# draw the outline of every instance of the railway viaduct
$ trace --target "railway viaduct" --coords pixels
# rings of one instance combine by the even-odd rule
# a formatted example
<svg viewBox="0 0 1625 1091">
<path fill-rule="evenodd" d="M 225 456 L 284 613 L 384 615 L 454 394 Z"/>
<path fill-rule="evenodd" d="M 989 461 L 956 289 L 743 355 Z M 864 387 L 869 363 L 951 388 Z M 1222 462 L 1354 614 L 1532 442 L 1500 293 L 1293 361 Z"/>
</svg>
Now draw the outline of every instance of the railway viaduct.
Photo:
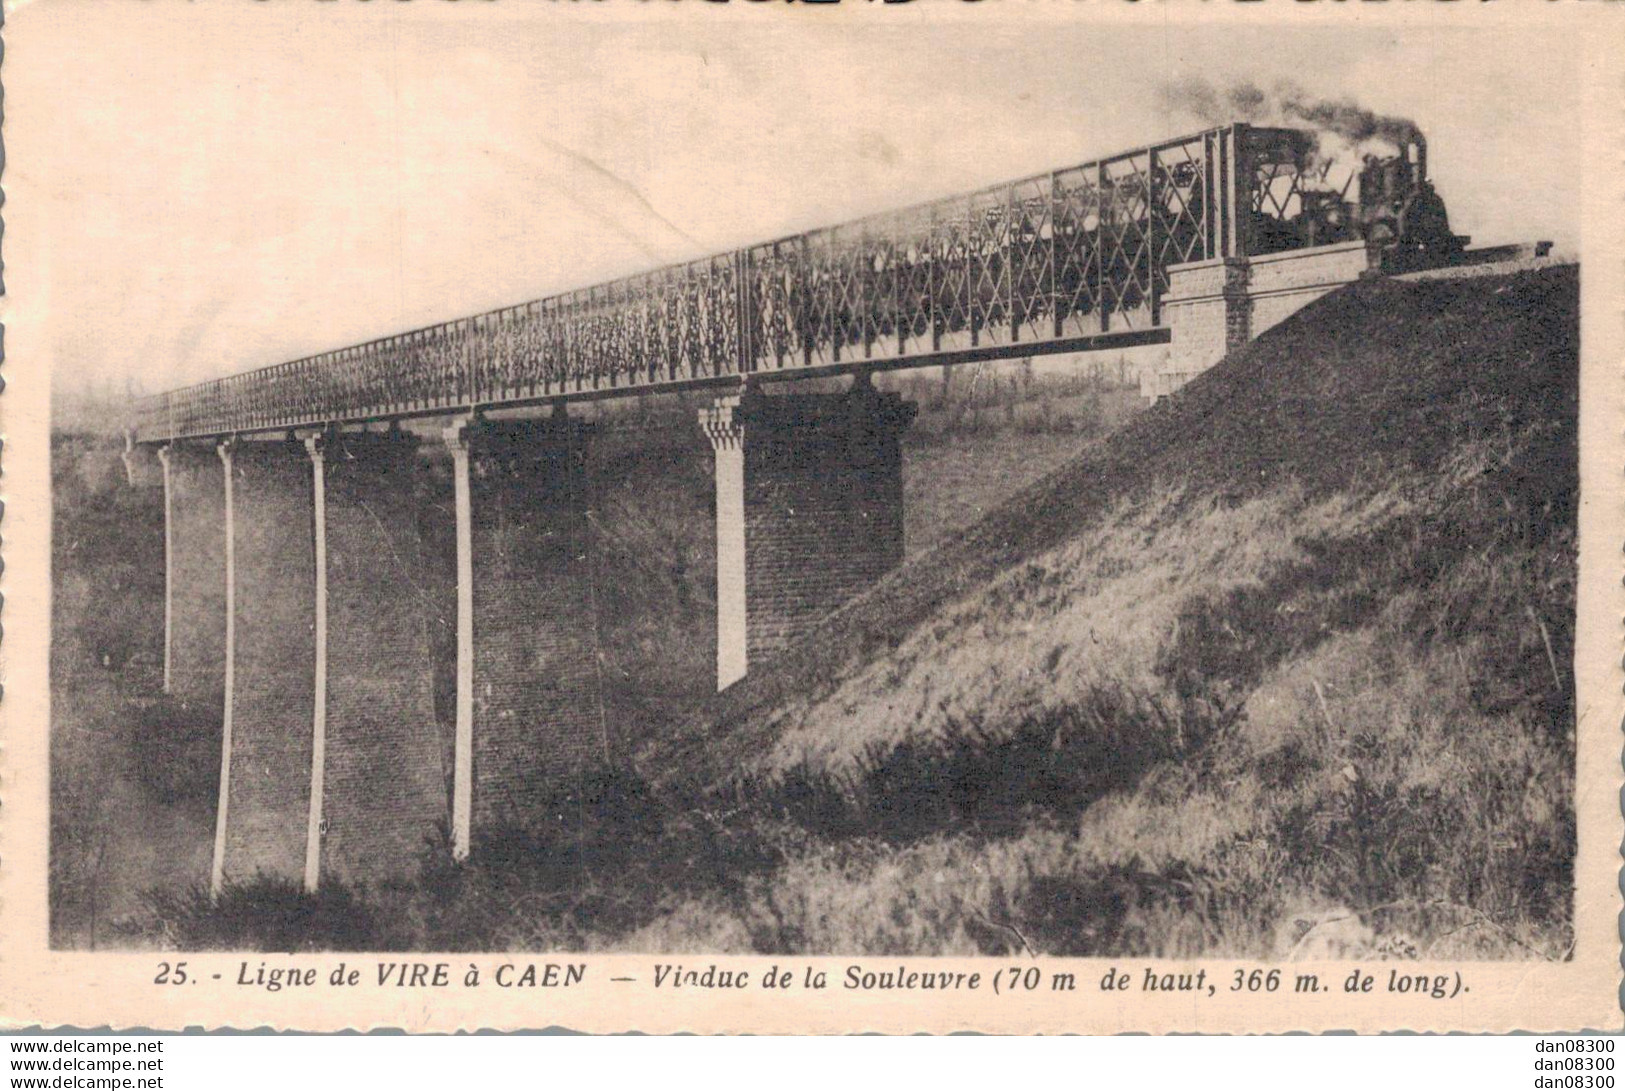
<svg viewBox="0 0 1625 1091">
<path fill-rule="evenodd" d="M 712 395 L 696 422 L 715 452 L 717 687 L 726 687 L 903 559 L 901 440 L 914 408 L 870 381 L 878 371 L 1165 343 L 1166 363 L 1141 380 L 1145 394 L 1166 394 L 1304 304 L 1368 271 L 1368 249 L 1358 237 L 1322 238 L 1296 227 L 1307 195 L 1339 184 L 1306 168 L 1306 133 L 1233 125 L 989 189 L 164 393 L 140 404 L 126 457 L 133 481 L 163 484 L 166 568 L 164 689 L 222 708 L 222 757 L 211 888 L 264 871 L 317 886 L 325 874 L 360 880 L 410 872 L 434 831 L 449 827 L 455 857 L 467 856 L 476 831 L 524 822 L 549 783 L 606 757 L 603 685 L 589 630 L 592 551 L 583 490 L 592 426 L 570 411 L 579 403 L 691 389 Z M 455 542 L 455 683 L 450 714 L 436 712 L 425 521 L 440 517 Z M 771 393 L 781 380 L 850 376 L 843 393 Z M 425 511 L 421 476 L 440 473 L 447 503 Z"/>
</svg>

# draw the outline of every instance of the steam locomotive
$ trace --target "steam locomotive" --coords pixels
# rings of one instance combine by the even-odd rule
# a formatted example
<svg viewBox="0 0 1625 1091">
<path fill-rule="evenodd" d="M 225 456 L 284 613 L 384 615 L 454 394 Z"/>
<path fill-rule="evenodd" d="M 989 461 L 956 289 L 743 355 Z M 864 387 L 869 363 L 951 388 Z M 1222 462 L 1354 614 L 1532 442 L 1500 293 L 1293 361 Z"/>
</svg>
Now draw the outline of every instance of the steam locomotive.
<svg viewBox="0 0 1625 1091">
<path fill-rule="evenodd" d="M 1447 265 L 1459 259 L 1471 238 L 1452 234 L 1445 204 L 1428 178 L 1426 141 L 1418 132 L 1404 141 L 1397 154 L 1390 156 L 1366 155 L 1350 186 L 1320 188 L 1301 185 L 1294 214 L 1276 217 L 1254 210 L 1251 252 L 1263 253 L 1363 239 L 1371 251 L 1374 267 L 1396 272 Z M 1294 150 L 1294 168 L 1302 172 L 1313 157 L 1312 136 L 1297 133 L 1302 139 Z"/>
</svg>

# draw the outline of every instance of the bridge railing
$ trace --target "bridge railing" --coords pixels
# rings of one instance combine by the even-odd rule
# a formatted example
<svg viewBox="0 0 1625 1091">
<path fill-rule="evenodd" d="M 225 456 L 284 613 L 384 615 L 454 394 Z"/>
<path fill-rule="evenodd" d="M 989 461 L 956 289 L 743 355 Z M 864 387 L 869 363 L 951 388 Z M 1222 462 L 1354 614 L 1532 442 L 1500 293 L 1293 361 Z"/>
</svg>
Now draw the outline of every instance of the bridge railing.
<svg viewBox="0 0 1625 1091">
<path fill-rule="evenodd" d="M 1099 335 L 1156 328 L 1169 265 L 1245 253 L 1258 237 L 1279 248 L 1280 232 L 1258 234 L 1261 222 L 1288 223 L 1299 211 L 1303 191 L 1332 184 L 1308 171 L 1314 138 L 1299 131 L 1232 125 L 972 193 L 704 258 L 515 306 L 176 390 L 145 401 L 138 409 L 137 434 L 143 440 L 207 436 L 678 386 L 756 374 L 813 372 L 1008 353 L 1013 345 L 1060 352 Z"/>
</svg>

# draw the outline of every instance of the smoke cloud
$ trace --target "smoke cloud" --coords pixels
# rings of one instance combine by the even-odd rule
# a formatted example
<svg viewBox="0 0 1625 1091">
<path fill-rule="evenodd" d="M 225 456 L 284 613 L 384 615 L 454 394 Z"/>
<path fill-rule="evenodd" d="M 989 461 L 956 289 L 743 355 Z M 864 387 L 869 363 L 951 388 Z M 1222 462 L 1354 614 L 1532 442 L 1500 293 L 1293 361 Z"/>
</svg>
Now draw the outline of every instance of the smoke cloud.
<svg viewBox="0 0 1625 1091">
<path fill-rule="evenodd" d="M 1420 135 L 1418 126 L 1408 118 L 1384 115 L 1364 107 L 1350 98 L 1326 99 L 1314 97 L 1298 85 L 1283 81 L 1266 90 L 1251 82 L 1239 81 L 1222 88 L 1198 76 L 1163 85 L 1160 96 L 1166 109 L 1193 118 L 1204 126 L 1213 127 L 1237 122 L 1311 130 L 1315 141 L 1304 169 L 1303 184 L 1315 189 L 1345 192 L 1367 156 L 1389 157 L 1401 152 L 1406 142 Z"/>
<path fill-rule="evenodd" d="M 1381 114 L 1364 107 L 1350 98 L 1320 99 L 1291 82 L 1280 82 L 1267 90 L 1245 80 L 1221 88 L 1200 77 L 1189 77 L 1163 85 L 1161 99 L 1167 108 L 1191 116 L 1204 125 L 1215 126 L 1239 121 L 1264 125 L 1309 126 L 1321 134 L 1337 137 L 1339 142 L 1356 149 L 1380 142 L 1386 154 L 1392 154 L 1420 132 L 1415 122 L 1407 118 Z"/>
</svg>

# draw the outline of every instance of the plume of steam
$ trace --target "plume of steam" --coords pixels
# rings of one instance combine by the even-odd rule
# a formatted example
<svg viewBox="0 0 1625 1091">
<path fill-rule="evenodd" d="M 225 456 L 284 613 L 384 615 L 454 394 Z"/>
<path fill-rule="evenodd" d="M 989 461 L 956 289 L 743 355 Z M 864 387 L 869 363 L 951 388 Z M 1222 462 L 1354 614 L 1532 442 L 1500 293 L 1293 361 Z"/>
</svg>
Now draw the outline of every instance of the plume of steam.
<svg viewBox="0 0 1625 1091">
<path fill-rule="evenodd" d="M 1284 83 L 1279 90 L 1281 109 L 1288 118 L 1296 118 L 1322 131 L 1336 134 L 1352 145 L 1360 145 L 1376 140 L 1391 144 L 1397 150 L 1421 134 L 1415 122 L 1407 118 L 1379 114 L 1360 105 L 1350 98 L 1331 100 L 1317 100 L 1306 95 L 1301 88 Z"/>
<path fill-rule="evenodd" d="M 1173 112 L 1188 115 L 1206 127 L 1241 122 L 1269 126 L 1311 129 L 1315 143 L 1306 167 L 1306 183 L 1318 188 L 1337 188 L 1355 173 L 1367 155 L 1391 156 L 1401 152 L 1408 141 L 1420 135 L 1418 126 L 1410 119 L 1380 114 L 1348 98 L 1330 99 L 1315 98 L 1298 85 L 1283 80 L 1267 90 L 1247 81 L 1238 81 L 1221 88 L 1198 76 L 1163 84 L 1160 96 L 1164 106 Z"/>
<path fill-rule="evenodd" d="M 1162 85 L 1160 98 L 1168 109 L 1189 115 L 1204 125 L 1214 126 L 1239 121 L 1257 124 L 1290 126 L 1307 125 L 1322 134 L 1335 136 L 1344 144 L 1357 148 L 1379 142 L 1390 155 L 1420 133 L 1417 125 L 1410 119 L 1377 113 L 1346 97 L 1338 99 L 1318 99 L 1297 85 L 1283 81 L 1266 90 L 1248 81 L 1238 81 L 1221 89 L 1202 77 L 1188 77 Z"/>
</svg>

